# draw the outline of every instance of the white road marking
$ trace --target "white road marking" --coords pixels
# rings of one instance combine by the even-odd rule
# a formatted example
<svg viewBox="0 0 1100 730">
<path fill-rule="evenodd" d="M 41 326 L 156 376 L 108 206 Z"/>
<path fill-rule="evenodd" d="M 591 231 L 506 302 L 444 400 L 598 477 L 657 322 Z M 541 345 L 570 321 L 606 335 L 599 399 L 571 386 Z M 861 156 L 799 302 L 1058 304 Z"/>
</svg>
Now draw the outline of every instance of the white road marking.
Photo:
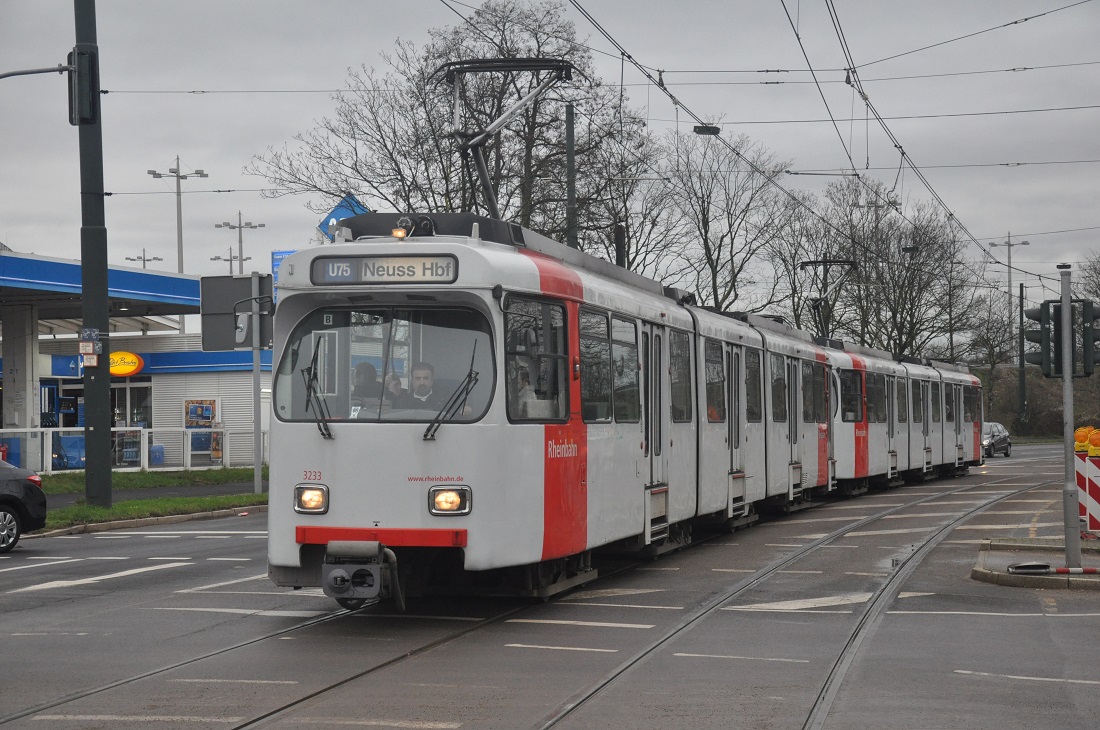
<svg viewBox="0 0 1100 730">
<path fill-rule="evenodd" d="M 223 561 L 242 562 L 251 561 L 251 558 L 231 557 L 215 557 L 211 558 L 207 558 L 208 561 Z"/>
<path fill-rule="evenodd" d="M 844 575 L 850 575 L 860 577 L 888 577 L 889 573 L 879 573 L 857 572 L 845 572 Z"/>
<path fill-rule="evenodd" d="M 109 561 L 128 560 L 132 559 L 130 557 L 120 556 L 117 557 L 113 556 L 89 556 L 86 560 L 104 560 Z"/>
<path fill-rule="evenodd" d="M 861 592 L 813 598 L 743 605 L 722 608 L 721 610 L 734 611 L 797 611 L 804 609 L 822 608 L 833 606 L 849 605 L 867 602 L 872 597 L 872 593 L 865 593 Z"/>
<path fill-rule="evenodd" d="M 171 722 L 216 723 L 229 724 L 241 722 L 245 717 L 212 717 L 190 716 L 175 716 L 167 715 L 163 716 L 147 715 L 136 716 L 113 715 L 35 715 L 32 719 L 38 721 L 108 722 L 129 722 L 146 724 L 156 722 Z"/>
<path fill-rule="evenodd" d="M 0 573 L 33 568 L 48 567 L 54 565 L 75 562 L 79 562 L 85 560 L 82 558 L 69 558 L 47 563 L 37 563 L 21 565 L 8 568 L 0 569 Z"/>
<path fill-rule="evenodd" d="M 957 516 L 957 512 L 932 512 L 928 513 L 920 513 L 904 514 L 886 515 L 881 519 L 902 519 L 913 518 L 934 517 Z"/>
<path fill-rule="evenodd" d="M 234 580 L 221 582 L 204 586 L 176 591 L 176 593 L 189 593 L 200 592 L 209 589 L 238 584 L 240 583 L 264 579 L 268 577 L 266 573 Z"/>
<path fill-rule="evenodd" d="M 997 674 L 964 670 L 954 670 L 955 674 L 1018 680 L 1026 681 L 1094 685 L 1100 685 L 1100 680 L 1093 680 L 1071 679 L 1047 677 L 1039 677 L 1016 675 Z"/>
<path fill-rule="evenodd" d="M 197 535 L 194 539 L 228 539 L 232 536 L 228 535 Z"/>
<path fill-rule="evenodd" d="M 188 557 L 151 557 L 147 560 L 163 560 L 172 561 L 191 560 L 194 558 Z"/>
<path fill-rule="evenodd" d="M 267 531 L 261 530 L 242 531 L 226 530 L 176 530 L 154 531 L 144 531 L 134 530 L 132 531 L 127 531 L 126 535 L 167 535 L 188 536 L 209 534 L 224 535 L 254 535 L 264 537 L 268 535 Z"/>
<path fill-rule="evenodd" d="M 585 652 L 612 653 L 617 653 L 619 650 L 611 649 L 588 648 L 582 647 L 550 646 L 544 645 L 509 644 L 504 645 L 509 648 L 519 648 L 536 649 Z"/>
<path fill-rule="evenodd" d="M 71 556 L 31 556 L 26 558 L 28 560 L 68 560 L 75 559 Z M 4 556 L 7 557 L 12 557 L 10 556 Z"/>
<path fill-rule="evenodd" d="M 192 565 L 194 563 L 176 562 L 128 570 L 117 573 L 66 581 L 53 581 L 10 591 L 9 593 L 17 593 L 87 585 L 110 579 L 124 577 L 156 570 Z"/>
<path fill-rule="evenodd" d="M 700 658 L 727 659 L 738 660 L 759 661 L 793 663 L 809 663 L 809 660 L 799 659 L 779 658 L 757 657 L 730 655 L 697 654 L 693 653 L 673 653 L 677 657 Z"/>
<path fill-rule="evenodd" d="M 588 627 L 611 628 L 648 629 L 654 628 L 655 625 L 649 624 L 636 624 L 605 622 L 593 622 L 569 620 L 529 619 L 507 619 L 505 623 L 521 623 L 534 624 L 557 625 L 579 626 Z"/>
<path fill-rule="evenodd" d="M 675 610 L 683 610 L 683 606 L 664 606 L 658 605 L 626 604 L 603 603 L 562 600 L 558 605 L 570 605 L 585 606 L 604 607 L 625 608 L 648 609 Z"/>
<path fill-rule="evenodd" d="M 786 520 L 782 523 L 787 525 L 794 524 L 807 524 L 821 522 L 848 522 L 857 521 L 865 518 L 870 515 L 845 515 L 847 516 L 825 517 L 810 518 L 790 520 Z"/>
<path fill-rule="evenodd" d="M 868 503 L 864 503 L 856 505 L 831 505 L 827 507 L 823 507 L 821 511 L 830 511 L 836 509 L 843 509 L 850 510 L 857 509 L 866 510 L 870 508 L 895 507 L 904 506 L 906 503 L 874 503 L 873 505 Z"/>
<path fill-rule="evenodd" d="M 711 570 L 714 572 L 744 573 L 754 573 L 758 571 L 755 569 L 746 569 L 724 568 L 712 568 Z"/>
<path fill-rule="evenodd" d="M 766 542 L 765 546 L 770 547 L 784 547 L 797 548 L 803 546 L 801 543 L 797 544 L 767 544 Z"/>
<path fill-rule="evenodd" d="M 968 611 L 921 611 L 899 610 L 888 610 L 888 614 L 911 615 L 946 615 L 1007 617 L 1016 618 L 1023 617 L 1030 618 L 1034 617 L 1053 618 L 1091 618 L 1100 617 L 1100 613 L 1015 613 Z"/>
<path fill-rule="evenodd" d="M 821 548 L 835 548 L 854 549 L 858 549 L 862 546 L 856 545 L 851 545 L 829 544 L 818 546 Z"/>
<path fill-rule="evenodd" d="M 173 534 L 153 534 L 149 535 L 143 535 L 147 539 L 178 539 L 182 536 Z"/>
<path fill-rule="evenodd" d="M 642 567 L 637 570 L 641 571 L 678 571 L 680 567 L 664 567 L 648 566 L 646 567 Z"/>
<path fill-rule="evenodd" d="M 221 683 L 261 684 L 296 685 L 299 681 L 289 680 L 267 680 L 245 679 L 220 679 L 208 678 L 206 679 L 197 678 L 193 679 L 171 679 L 170 682 L 181 683 L 210 683 L 214 684 Z"/>
<path fill-rule="evenodd" d="M 858 531 L 849 532 L 841 537 L 877 536 L 882 535 L 905 534 L 928 532 L 939 528 L 934 526 L 923 528 L 907 528 L 884 530 Z"/>
<path fill-rule="evenodd" d="M 202 612 L 224 613 L 238 615 L 275 617 L 310 618 L 327 614 L 331 611 L 298 611 L 266 610 L 223 608 L 181 607 L 148 607 L 143 610 Z"/>
<path fill-rule="evenodd" d="M 630 596 L 660 592 L 664 589 L 624 589 L 604 589 L 580 591 L 571 595 L 570 598 L 582 600 L 589 599 Z"/>
<path fill-rule="evenodd" d="M 120 539 L 128 539 L 133 535 L 126 534 L 121 535 L 97 535 L 93 536 L 93 539 L 105 540 Z"/>
<path fill-rule="evenodd" d="M 87 636 L 92 634 L 88 632 L 19 632 L 10 634 L 10 636 L 15 637 L 51 636 Z"/>
<path fill-rule="evenodd" d="M 935 593 L 927 592 L 900 592 L 896 595 L 899 599 L 903 598 L 922 597 L 933 595 L 937 595 Z"/>
<path fill-rule="evenodd" d="M 328 726 L 351 726 L 397 728 L 399 730 L 454 730 L 461 727 L 463 723 L 450 722 L 391 720 L 348 719 L 343 718 L 295 718 L 295 723 L 306 724 L 318 724 Z"/>
<path fill-rule="evenodd" d="M 1040 527 L 1063 526 L 1063 522 L 1054 522 L 1029 524 L 1009 525 L 964 525 L 954 528 L 957 530 L 999 530 L 1022 529 L 1027 529 Z"/>
</svg>

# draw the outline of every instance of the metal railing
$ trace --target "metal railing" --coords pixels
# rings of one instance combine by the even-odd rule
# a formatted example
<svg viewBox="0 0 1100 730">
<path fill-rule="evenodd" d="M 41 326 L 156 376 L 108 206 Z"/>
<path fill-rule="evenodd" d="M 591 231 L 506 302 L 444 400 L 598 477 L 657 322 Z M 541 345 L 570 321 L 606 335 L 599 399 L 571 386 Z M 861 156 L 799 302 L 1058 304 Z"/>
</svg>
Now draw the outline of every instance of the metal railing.
<svg viewBox="0 0 1100 730">
<path fill-rule="evenodd" d="M 201 469 L 232 467 L 253 467 L 253 430 L 247 429 L 170 427 L 166 428 L 144 428 L 112 427 L 111 450 L 112 469 L 119 471 Z M 29 468 L 44 474 L 84 469 L 86 460 L 84 428 L 0 429 L 0 458 L 22 468 Z M 267 463 L 268 447 L 268 433 L 261 433 L 263 462 Z"/>
</svg>

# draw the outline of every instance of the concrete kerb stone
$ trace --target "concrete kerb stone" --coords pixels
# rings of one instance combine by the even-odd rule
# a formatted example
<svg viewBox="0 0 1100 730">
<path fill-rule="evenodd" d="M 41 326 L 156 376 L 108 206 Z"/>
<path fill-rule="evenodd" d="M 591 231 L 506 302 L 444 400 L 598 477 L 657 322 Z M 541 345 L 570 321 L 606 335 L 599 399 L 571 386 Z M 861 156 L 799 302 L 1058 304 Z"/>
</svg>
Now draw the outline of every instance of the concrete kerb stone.
<svg viewBox="0 0 1100 730">
<path fill-rule="evenodd" d="M 1076 574 L 1063 574 L 1034 575 L 1011 573 L 999 566 L 1003 559 L 995 560 L 997 567 L 990 567 L 990 553 L 1010 551 L 1018 553 L 1026 557 L 1034 557 L 1035 552 L 1044 557 L 1048 554 L 1064 554 L 1065 546 L 1049 539 L 1018 539 L 988 540 L 984 541 L 979 549 L 978 558 L 971 572 L 971 579 L 1003 586 L 1016 587 L 1053 589 L 1100 590 L 1100 575 Z M 1082 551 L 1091 555 L 1100 554 L 1100 546 L 1083 544 Z"/>
<path fill-rule="evenodd" d="M 142 518 L 78 525 L 42 533 L 26 534 L 21 536 L 22 540 L 45 537 L 102 532 L 120 529 L 136 528 L 157 525 L 173 524 L 192 521 L 235 516 L 242 513 L 263 512 L 268 511 L 268 505 L 252 505 L 252 506 L 232 508 L 195 513 Z"/>
</svg>

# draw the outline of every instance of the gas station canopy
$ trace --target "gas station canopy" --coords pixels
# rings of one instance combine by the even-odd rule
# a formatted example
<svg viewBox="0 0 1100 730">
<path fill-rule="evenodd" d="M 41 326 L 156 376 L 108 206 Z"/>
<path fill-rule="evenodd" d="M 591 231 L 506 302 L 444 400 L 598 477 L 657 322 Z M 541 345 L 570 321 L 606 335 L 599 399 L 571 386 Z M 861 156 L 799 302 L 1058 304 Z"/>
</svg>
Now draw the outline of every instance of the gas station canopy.
<svg viewBox="0 0 1100 730">
<path fill-rule="evenodd" d="M 82 319 L 82 270 L 80 261 L 50 259 L 0 249 L 0 305 L 24 305 L 37 307 L 39 334 L 80 334 Z M 108 291 L 111 332 L 173 331 L 178 329 L 178 315 L 200 313 L 200 280 L 198 276 L 110 266 L 108 273 Z"/>
</svg>

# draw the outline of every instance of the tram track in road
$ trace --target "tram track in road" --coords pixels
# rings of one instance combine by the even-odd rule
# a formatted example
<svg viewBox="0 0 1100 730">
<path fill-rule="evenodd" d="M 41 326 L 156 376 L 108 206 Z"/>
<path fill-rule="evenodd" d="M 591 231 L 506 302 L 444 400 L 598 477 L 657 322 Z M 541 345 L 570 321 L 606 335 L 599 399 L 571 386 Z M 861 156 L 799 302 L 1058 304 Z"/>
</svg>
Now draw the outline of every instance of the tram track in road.
<svg viewBox="0 0 1100 730">
<path fill-rule="evenodd" d="M 997 485 L 1012 478 L 1007 477 L 942 491 L 878 511 L 808 543 L 792 553 L 779 557 L 724 591 L 712 597 L 599 680 L 569 697 L 557 710 L 540 721 L 539 727 L 552 727 L 565 720 L 634 667 L 640 665 L 732 599 L 745 594 L 822 547 L 885 518 L 924 503 Z M 302 709 L 323 704 L 327 696 L 368 677 L 380 676 L 406 662 L 528 612 L 540 610 L 542 603 L 509 607 L 427 641 L 420 641 L 395 653 L 355 666 L 346 665 L 331 678 L 301 695 L 269 704 L 268 709 L 253 707 L 257 713 L 246 718 L 227 718 L 233 728 L 254 728 L 291 720 Z M 930 551 L 957 525 L 1000 501 L 1053 482 L 1045 482 L 994 495 L 955 517 L 928 537 L 901 562 L 868 602 L 867 609 L 825 679 L 805 727 L 820 727 L 827 713 L 862 642 L 872 635 L 883 612 L 897 594 L 898 588 Z M 60 697 L 0 718 L 0 724 L 42 713 L 90 697 L 198 665 L 271 640 L 277 640 L 356 615 L 367 621 L 373 614 L 340 610 L 244 641 L 145 672 Z M 647 560 L 628 564 L 590 584 L 590 588 L 652 561 Z M 783 525 L 782 518 L 770 524 Z"/>
<path fill-rule="evenodd" d="M 1006 477 L 941 492 L 864 517 L 800 547 L 796 551 L 775 560 L 725 591 L 712 597 L 599 680 L 580 690 L 549 714 L 536 726 L 544 730 L 556 727 L 590 702 L 634 668 L 638 667 L 730 601 L 747 593 L 823 547 L 892 515 L 925 503 L 965 493 L 978 488 L 989 488 L 1014 477 Z M 1047 480 L 994 496 L 952 518 L 929 534 L 904 558 L 899 561 L 887 579 L 872 593 L 842 650 L 832 664 L 807 715 L 803 728 L 817 730 L 823 727 L 849 668 L 857 656 L 862 644 L 874 634 L 889 605 L 895 600 L 901 587 L 933 549 L 957 527 L 999 502 L 1039 488 L 1058 483 L 1058 480 Z"/>
</svg>

